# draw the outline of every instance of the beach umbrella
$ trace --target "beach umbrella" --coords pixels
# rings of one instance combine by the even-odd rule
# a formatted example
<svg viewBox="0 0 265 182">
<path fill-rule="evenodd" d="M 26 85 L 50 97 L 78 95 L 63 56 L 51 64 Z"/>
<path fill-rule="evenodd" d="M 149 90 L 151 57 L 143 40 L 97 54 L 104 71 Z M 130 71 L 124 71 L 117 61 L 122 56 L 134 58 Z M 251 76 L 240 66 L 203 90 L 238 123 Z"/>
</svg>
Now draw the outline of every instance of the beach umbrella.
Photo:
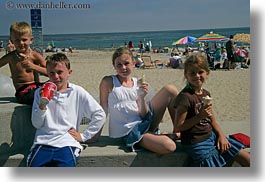
<svg viewBox="0 0 265 182">
<path fill-rule="evenodd" d="M 188 36 L 184 36 L 186 37 L 181 38 L 171 44 L 173 45 L 182 44 L 186 44 L 191 43 L 196 40 L 196 37 Z"/>
<path fill-rule="evenodd" d="M 211 32 L 206 34 L 205 34 L 202 36 L 196 39 L 195 42 L 213 42 L 220 41 L 224 41 L 228 38 L 225 36 L 221 35 Z"/>
<path fill-rule="evenodd" d="M 250 34 L 246 34 L 242 33 L 243 34 L 237 33 L 239 34 L 235 34 L 233 39 L 234 41 L 234 42 L 249 43 L 250 43 Z"/>
</svg>

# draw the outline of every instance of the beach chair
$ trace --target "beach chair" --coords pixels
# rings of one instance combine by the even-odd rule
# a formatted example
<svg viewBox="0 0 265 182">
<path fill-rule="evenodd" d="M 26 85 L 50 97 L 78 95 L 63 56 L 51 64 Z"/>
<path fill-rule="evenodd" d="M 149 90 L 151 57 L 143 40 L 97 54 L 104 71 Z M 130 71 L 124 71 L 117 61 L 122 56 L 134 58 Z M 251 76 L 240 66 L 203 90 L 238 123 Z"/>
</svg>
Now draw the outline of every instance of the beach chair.
<svg viewBox="0 0 265 182">
<path fill-rule="evenodd" d="M 146 56 L 144 55 L 141 57 L 144 63 L 143 64 L 142 68 L 156 68 L 154 63 L 152 62 L 151 57 L 152 56 Z"/>
</svg>

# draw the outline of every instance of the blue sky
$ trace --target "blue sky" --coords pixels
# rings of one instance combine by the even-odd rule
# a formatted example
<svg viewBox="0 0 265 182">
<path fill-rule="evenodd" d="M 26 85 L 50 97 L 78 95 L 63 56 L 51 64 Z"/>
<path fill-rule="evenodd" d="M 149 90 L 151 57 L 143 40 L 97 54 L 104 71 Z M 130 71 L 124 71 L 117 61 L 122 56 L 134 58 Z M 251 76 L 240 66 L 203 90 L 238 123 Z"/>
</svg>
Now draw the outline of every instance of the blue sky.
<svg viewBox="0 0 265 182">
<path fill-rule="evenodd" d="M 25 21 L 30 22 L 30 12 L 29 8 L 25 9 L 14 8 L 8 8 L 8 3 L 12 2 L 15 5 L 28 3 L 33 5 L 40 4 L 51 3 L 55 4 L 61 2 L 66 4 L 70 3 L 77 4 L 89 4 L 90 8 L 76 9 L 42 9 L 42 14 L 43 34 L 85 33 L 87 33 L 142 31 L 171 30 L 214 28 L 245 27 L 250 26 L 250 5 L 249 0 L 74 0 L 18 0 L 1 0 L 0 7 L 1 26 L 0 31 L 0 35 L 9 35 L 9 25 L 16 21 Z"/>
</svg>

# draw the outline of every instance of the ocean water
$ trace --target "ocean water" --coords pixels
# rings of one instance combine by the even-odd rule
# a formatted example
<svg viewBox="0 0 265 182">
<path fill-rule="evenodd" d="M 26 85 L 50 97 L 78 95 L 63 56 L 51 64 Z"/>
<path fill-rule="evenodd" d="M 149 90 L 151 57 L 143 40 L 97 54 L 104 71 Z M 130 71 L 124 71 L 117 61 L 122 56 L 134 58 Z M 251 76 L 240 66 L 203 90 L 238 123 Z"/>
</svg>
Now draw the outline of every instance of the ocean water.
<svg viewBox="0 0 265 182">
<path fill-rule="evenodd" d="M 212 31 L 221 35 L 224 35 L 228 37 L 237 33 L 250 33 L 250 27 L 242 27 L 240 28 L 234 28 L 212 29 L 188 30 L 155 31 L 147 32 L 133 32 L 111 33 L 100 33 L 78 34 L 65 34 L 47 35 L 43 35 L 42 49 L 45 49 L 49 43 L 53 41 L 58 48 L 67 48 L 71 47 L 75 49 L 90 49 L 111 48 L 112 46 L 117 47 L 121 46 L 130 41 L 132 41 L 135 47 L 138 47 L 139 41 L 143 41 L 145 43 L 151 40 L 152 44 L 152 48 L 172 47 L 172 43 L 182 37 L 187 36 L 199 37 L 203 35 Z M 7 42 L 8 36 L 0 36 L 0 40 L 4 40 L 4 42 Z"/>
</svg>

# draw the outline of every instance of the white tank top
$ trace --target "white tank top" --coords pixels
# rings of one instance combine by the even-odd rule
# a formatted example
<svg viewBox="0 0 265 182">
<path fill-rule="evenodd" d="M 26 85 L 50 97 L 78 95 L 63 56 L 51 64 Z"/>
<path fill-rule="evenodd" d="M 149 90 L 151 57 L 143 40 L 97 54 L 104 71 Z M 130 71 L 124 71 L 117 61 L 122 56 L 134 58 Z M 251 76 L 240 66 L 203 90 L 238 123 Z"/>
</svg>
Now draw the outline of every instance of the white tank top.
<svg viewBox="0 0 265 182">
<path fill-rule="evenodd" d="M 126 87 L 122 86 L 116 75 L 112 75 L 113 83 L 113 88 L 112 92 L 110 92 L 108 97 L 109 119 L 109 136 L 113 138 L 116 138 L 124 136 L 128 134 L 133 128 L 136 124 L 140 123 L 142 119 L 141 118 L 138 111 L 138 107 L 136 101 L 138 96 L 137 93 L 138 88 L 137 85 L 137 78 L 132 77 L 133 81 L 133 87 Z"/>
</svg>

